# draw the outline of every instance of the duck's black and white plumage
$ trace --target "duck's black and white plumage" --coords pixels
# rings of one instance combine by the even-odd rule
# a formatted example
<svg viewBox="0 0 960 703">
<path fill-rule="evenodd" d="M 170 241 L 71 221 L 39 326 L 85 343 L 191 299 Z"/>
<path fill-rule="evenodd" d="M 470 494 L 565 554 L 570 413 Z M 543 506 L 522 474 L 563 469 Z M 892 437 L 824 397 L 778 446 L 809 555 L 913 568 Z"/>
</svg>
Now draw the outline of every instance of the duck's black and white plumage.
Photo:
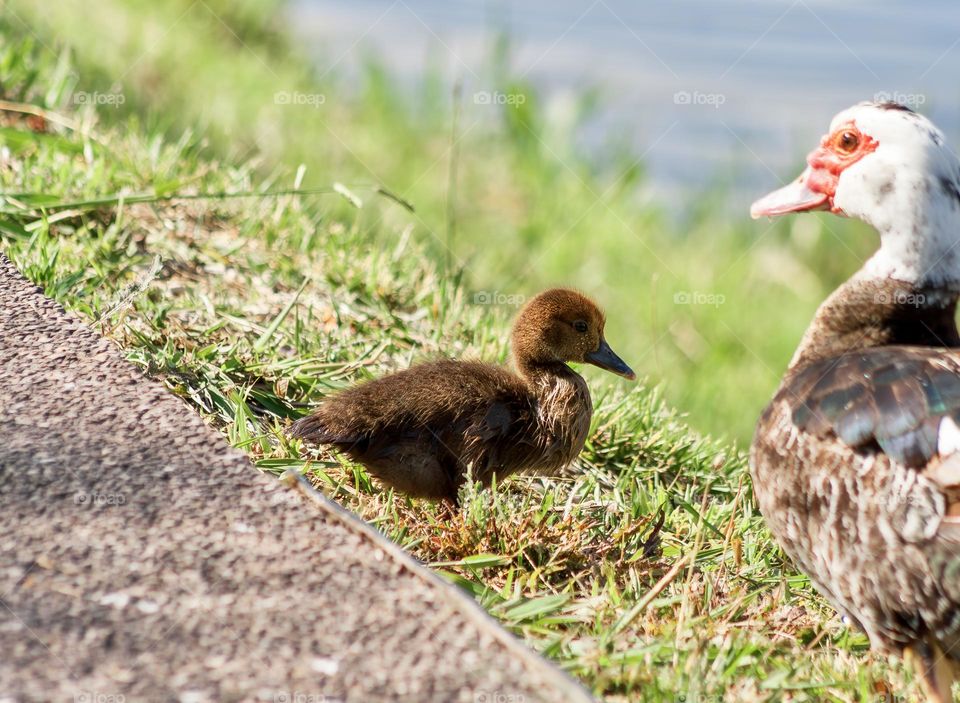
<svg viewBox="0 0 960 703">
<path fill-rule="evenodd" d="M 880 248 L 861 270 L 829 297 L 815 315 L 772 402 L 760 417 L 751 451 L 751 471 L 758 504 L 777 540 L 832 604 L 867 633 L 874 649 L 913 656 L 930 700 L 951 701 L 950 686 L 960 662 L 960 340 L 955 319 L 960 283 L 960 163 L 946 145 L 942 133 L 925 118 L 899 105 L 864 103 L 837 114 L 819 147 L 808 156 L 808 167 L 798 180 L 754 203 L 752 214 L 757 217 L 821 209 L 866 221 L 880 232 Z"/>
</svg>

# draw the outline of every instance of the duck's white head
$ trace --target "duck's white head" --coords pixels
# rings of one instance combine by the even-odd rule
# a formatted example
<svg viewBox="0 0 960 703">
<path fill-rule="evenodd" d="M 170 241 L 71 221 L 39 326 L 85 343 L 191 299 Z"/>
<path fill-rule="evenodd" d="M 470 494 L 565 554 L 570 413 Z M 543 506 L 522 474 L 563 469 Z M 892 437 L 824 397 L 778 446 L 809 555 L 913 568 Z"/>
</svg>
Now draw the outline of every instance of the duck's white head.
<svg viewBox="0 0 960 703">
<path fill-rule="evenodd" d="M 751 208 L 753 218 L 822 209 L 863 220 L 877 229 L 882 240 L 879 250 L 862 269 L 862 275 L 877 278 L 891 278 L 913 284 L 932 285 L 960 284 L 960 162 L 946 144 L 943 134 L 926 118 L 896 103 L 862 103 L 837 114 L 817 149 L 807 156 L 808 166 L 796 181 L 756 201 Z"/>
</svg>

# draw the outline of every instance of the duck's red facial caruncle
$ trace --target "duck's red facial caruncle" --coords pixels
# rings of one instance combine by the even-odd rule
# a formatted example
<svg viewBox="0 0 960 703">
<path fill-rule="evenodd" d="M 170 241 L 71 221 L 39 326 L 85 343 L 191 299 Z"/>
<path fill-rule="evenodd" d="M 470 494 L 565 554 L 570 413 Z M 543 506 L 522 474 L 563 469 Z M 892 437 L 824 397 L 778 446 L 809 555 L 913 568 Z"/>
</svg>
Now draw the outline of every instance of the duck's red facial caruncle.
<svg viewBox="0 0 960 703">
<path fill-rule="evenodd" d="M 855 123 L 851 121 L 838 127 L 822 139 L 819 147 L 807 156 L 808 166 L 798 179 L 786 186 L 771 193 L 755 202 L 751 207 L 751 216 L 755 218 L 816 210 L 841 211 L 833 204 L 842 172 L 878 148 L 878 142 L 858 129 Z"/>
</svg>

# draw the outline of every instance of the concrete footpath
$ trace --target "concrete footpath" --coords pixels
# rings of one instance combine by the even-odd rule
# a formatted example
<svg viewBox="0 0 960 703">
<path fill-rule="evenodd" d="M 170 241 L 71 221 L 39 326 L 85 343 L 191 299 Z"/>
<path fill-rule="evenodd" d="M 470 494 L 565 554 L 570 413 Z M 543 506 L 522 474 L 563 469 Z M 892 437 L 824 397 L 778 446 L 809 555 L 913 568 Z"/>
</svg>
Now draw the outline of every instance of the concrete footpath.
<svg viewBox="0 0 960 703">
<path fill-rule="evenodd" d="M 276 703 L 378 702 L 551 703 L 592 700 L 579 685 L 503 630 L 465 595 L 436 577 L 370 528 L 300 482 L 291 487 L 259 472 L 185 405 L 124 360 L 116 348 L 44 296 L 0 254 L 0 701 L 66 700 L 81 703 L 129 703 L 133 701 L 272 701 Z"/>
</svg>

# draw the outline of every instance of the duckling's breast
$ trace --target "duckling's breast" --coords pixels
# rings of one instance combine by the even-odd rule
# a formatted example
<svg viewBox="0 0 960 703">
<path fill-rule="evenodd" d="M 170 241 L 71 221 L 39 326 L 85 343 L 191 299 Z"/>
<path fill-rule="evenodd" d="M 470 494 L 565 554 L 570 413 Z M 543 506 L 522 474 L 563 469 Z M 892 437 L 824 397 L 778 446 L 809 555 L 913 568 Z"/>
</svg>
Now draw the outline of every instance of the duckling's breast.
<svg viewBox="0 0 960 703">
<path fill-rule="evenodd" d="M 540 378 L 536 383 L 536 416 L 541 443 L 542 459 L 537 468 L 544 471 L 557 470 L 573 462 L 582 450 L 589 432 L 593 409 L 589 390 L 583 378 L 572 372 L 568 374 Z"/>
</svg>

